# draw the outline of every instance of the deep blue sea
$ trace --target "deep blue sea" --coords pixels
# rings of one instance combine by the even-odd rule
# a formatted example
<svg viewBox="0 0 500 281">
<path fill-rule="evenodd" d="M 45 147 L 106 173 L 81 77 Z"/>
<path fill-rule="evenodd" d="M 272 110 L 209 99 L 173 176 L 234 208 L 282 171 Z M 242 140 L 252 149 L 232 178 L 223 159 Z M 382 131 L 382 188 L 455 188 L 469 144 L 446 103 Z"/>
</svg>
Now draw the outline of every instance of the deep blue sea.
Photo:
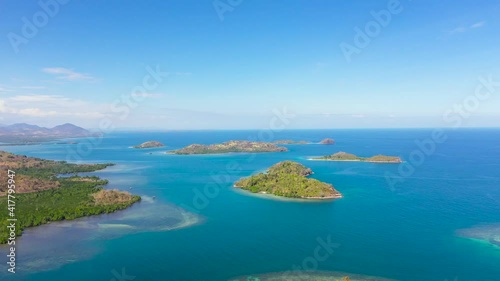
<svg viewBox="0 0 500 281">
<path fill-rule="evenodd" d="M 323 278 L 329 275 L 350 275 L 352 280 L 370 280 L 368 276 L 376 276 L 376 280 L 441 281 L 500 280 L 500 246 L 495 246 L 500 240 L 500 129 L 470 129 L 448 130 L 444 132 L 445 141 L 429 143 L 424 150 L 417 143 L 432 137 L 432 129 L 367 130 L 293 130 L 270 134 L 254 131 L 210 131 L 122 132 L 109 134 L 100 140 L 79 139 L 77 144 L 47 144 L 23 146 L 2 146 L 1 150 L 49 159 L 88 162 L 112 162 L 118 164 L 93 174 L 111 180 L 107 188 L 117 188 L 144 196 L 142 202 L 118 213 L 51 224 L 26 230 L 18 240 L 18 262 L 16 275 L 6 274 L 5 246 L 2 249 L 0 280 L 73 281 L 170 280 L 174 281 L 271 280 L 336 280 Z M 286 200 L 270 196 L 251 194 L 233 189 L 232 184 L 241 177 L 248 176 L 283 160 L 298 161 L 314 170 L 313 178 L 330 183 L 345 196 L 341 199 L 325 201 Z M 247 138 L 268 141 L 284 139 L 313 141 L 308 145 L 287 145 L 289 152 L 279 153 L 170 156 L 164 152 L 194 143 L 207 144 Z M 308 157 L 331 154 L 342 150 L 362 156 L 381 154 L 400 156 L 406 163 L 400 164 L 312 161 Z M 161 140 L 167 147 L 141 150 L 129 148 L 148 140 Z M 315 144 L 326 137 L 336 139 L 336 145 Z M 291 277 L 279 279 L 284 273 Z M 318 272 L 305 272 L 308 268 Z"/>
</svg>

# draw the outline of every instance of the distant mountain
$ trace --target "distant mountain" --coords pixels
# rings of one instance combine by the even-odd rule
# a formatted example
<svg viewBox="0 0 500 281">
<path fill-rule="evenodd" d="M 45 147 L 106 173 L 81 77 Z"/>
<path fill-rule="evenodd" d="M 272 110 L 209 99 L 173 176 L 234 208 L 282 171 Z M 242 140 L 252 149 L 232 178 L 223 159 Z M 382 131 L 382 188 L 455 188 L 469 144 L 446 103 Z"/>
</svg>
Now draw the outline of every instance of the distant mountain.
<svg viewBox="0 0 500 281">
<path fill-rule="evenodd" d="M 24 123 L 17 123 L 8 126 L 2 127 L 0 130 L 0 134 L 17 135 L 41 135 L 50 133 L 50 129 Z"/>
<path fill-rule="evenodd" d="M 56 126 L 49 130 L 55 134 L 62 135 L 85 136 L 89 134 L 89 130 L 88 132 L 87 130 L 72 124 L 68 123 L 65 124 Z"/>
<path fill-rule="evenodd" d="M 40 127 L 40 126 L 23 123 L 15 123 L 17 124 L 8 125 L 0 127 L 0 142 L 33 142 L 44 141 L 62 138 L 69 138 L 90 136 L 90 132 L 78 126 L 68 123 L 50 128 Z"/>
</svg>

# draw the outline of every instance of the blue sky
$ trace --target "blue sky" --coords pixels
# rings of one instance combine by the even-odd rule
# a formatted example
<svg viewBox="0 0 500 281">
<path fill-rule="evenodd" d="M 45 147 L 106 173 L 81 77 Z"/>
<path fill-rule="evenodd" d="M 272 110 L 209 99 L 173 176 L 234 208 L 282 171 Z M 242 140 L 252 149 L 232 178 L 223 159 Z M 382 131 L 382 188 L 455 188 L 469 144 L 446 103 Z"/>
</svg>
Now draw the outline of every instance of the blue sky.
<svg viewBox="0 0 500 281">
<path fill-rule="evenodd" d="M 41 0 L 50 8 L 45 10 L 37 1 L 10 1 L 0 1 L 0 124 L 25 122 L 48 126 L 69 122 L 95 129 L 104 119 L 121 128 L 189 129 L 242 129 L 267 127 L 277 112 L 287 111 L 290 119 L 285 128 L 430 127 L 454 126 L 461 118 L 461 126 L 500 126 L 500 1 L 399 1 L 395 0 L 359 1 L 294 0 L 286 1 L 243 0 L 109 1 Z M 479 77 L 492 81 L 487 94 L 478 99 L 475 92 L 481 83 Z M 159 69 L 161 76 L 145 89 L 143 80 L 149 80 L 151 69 Z M 356 45 L 357 30 L 361 30 L 368 38 L 369 44 Z M 357 52 L 346 58 L 342 44 L 356 48 Z M 460 105 L 476 101 L 460 114 Z M 391 15 L 378 21 L 374 14 Z"/>
</svg>

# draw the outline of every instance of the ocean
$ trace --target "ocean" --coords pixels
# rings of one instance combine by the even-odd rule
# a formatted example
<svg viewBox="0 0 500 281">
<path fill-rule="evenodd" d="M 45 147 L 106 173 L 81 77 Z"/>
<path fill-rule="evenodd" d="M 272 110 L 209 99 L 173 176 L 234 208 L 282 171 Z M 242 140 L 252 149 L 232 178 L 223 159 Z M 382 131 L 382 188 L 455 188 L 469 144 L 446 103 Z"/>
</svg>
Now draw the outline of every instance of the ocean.
<svg viewBox="0 0 500 281">
<path fill-rule="evenodd" d="M 115 132 L 97 140 L 77 139 L 78 144 L 45 143 L 40 145 L 4 146 L 0 149 L 15 153 L 49 159 L 98 163 L 113 162 L 117 165 L 91 174 L 110 180 L 109 188 L 118 188 L 143 196 L 143 200 L 129 209 L 112 214 L 55 223 L 28 229 L 18 238 L 17 274 L 6 273 L 6 246 L 0 247 L 2 264 L 1 280 L 67 281 L 92 280 L 118 281 L 127 280 L 217 281 L 238 280 L 335 280 L 327 276 L 351 276 L 351 280 L 457 280 L 500 280 L 500 186 L 500 129 L 468 129 L 446 130 L 440 142 L 432 141 L 433 129 L 347 129 L 342 130 L 286 130 L 281 132 L 233 131 Z M 316 201 L 283 199 L 267 195 L 255 195 L 233 188 L 233 183 L 242 177 L 264 171 L 271 165 L 284 160 L 298 161 L 314 171 L 311 177 L 332 184 L 345 197 L 335 200 Z M 311 141 L 305 145 L 285 145 L 290 151 L 279 153 L 199 155 L 171 155 L 164 152 L 194 143 L 207 144 L 240 139 L 271 141 L 285 139 Z M 381 154 L 399 156 L 406 162 L 400 164 L 382 164 L 355 162 L 310 161 L 309 157 L 330 154 L 343 151 L 366 157 Z M 164 142 L 166 147 L 150 149 L 134 149 L 130 147 L 149 140 Z M 335 145 L 317 144 L 324 138 L 335 138 Z"/>
</svg>

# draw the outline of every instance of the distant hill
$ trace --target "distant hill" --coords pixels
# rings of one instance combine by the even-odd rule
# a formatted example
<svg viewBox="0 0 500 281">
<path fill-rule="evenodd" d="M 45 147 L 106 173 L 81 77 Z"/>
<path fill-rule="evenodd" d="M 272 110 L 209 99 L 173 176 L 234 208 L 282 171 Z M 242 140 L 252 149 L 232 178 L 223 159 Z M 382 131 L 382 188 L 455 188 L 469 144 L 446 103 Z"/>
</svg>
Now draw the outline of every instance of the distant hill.
<svg viewBox="0 0 500 281">
<path fill-rule="evenodd" d="M 40 127 L 40 126 L 23 123 L 16 123 L 16 124 L 1 126 L 0 129 L 0 142 L 23 143 L 45 141 L 63 138 L 72 138 L 89 136 L 90 132 L 85 129 L 69 123 L 56 126 L 52 128 Z"/>
<path fill-rule="evenodd" d="M 62 135 L 82 136 L 85 136 L 89 134 L 89 130 L 88 132 L 87 130 L 72 124 L 68 123 L 65 124 L 56 126 L 51 129 L 50 129 L 52 133 Z"/>
</svg>

